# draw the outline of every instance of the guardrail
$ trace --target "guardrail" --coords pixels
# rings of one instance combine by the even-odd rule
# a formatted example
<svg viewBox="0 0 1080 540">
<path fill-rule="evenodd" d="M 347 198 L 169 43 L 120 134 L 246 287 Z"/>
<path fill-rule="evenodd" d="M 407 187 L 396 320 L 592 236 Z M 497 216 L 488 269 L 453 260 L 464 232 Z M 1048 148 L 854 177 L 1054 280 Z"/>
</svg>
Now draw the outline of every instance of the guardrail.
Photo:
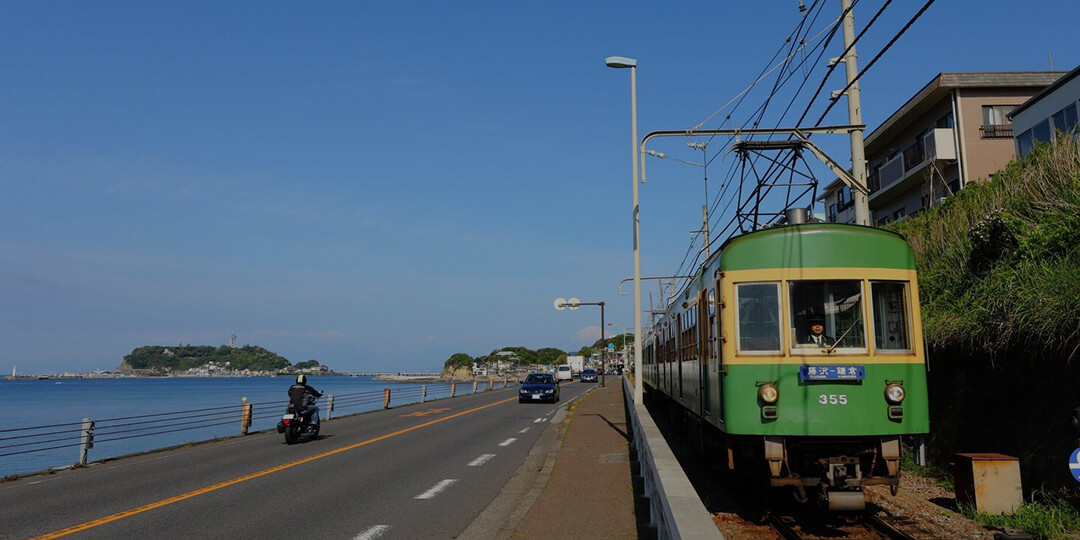
<svg viewBox="0 0 1080 540">
<path fill-rule="evenodd" d="M 639 464 L 639 473 L 643 479 L 645 495 L 650 504 L 650 524 L 656 528 L 659 539 L 724 539 L 705 507 L 646 408 L 633 402 L 633 391 L 629 377 L 623 377 L 624 393 L 633 433 L 633 444 L 637 452 L 637 460 Z"/>
<path fill-rule="evenodd" d="M 255 404 L 243 398 L 240 404 L 149 414 L 100 419 L 85 418 L 80 422 L 0 429 L 0 457 L 19 455 L 68 448 L 78 448 L 79 456 L 76 465 L 86 465 L 88 458 L 89 450 L 100 444 L 129 439 L 159 436 L 172 433 L 224 426 L 239 421 L 240 435 L 246 435 L 256 414 L 268 419 L 284 412 L 288 404 L 287 400 Z M 446 399 L 469 394 L 469 385 L 459 389 L 457 382 L 394 389 L 390 387 L 360 392 L 335 395 L 326 394 L 320 408 L 324 419 L 330 420 L 336 411 L 354 409 L 357 414 L 379 409 L 371 406 L 382 402 L 382 409 L 429 401 L 429 395 L 436 399 Z M 471 394 L 493 390 L 496 384 L 494 380 L 483 383 L 472 381 Z M 501 382 L 503 388 L 509 387 L 512 383 L 505 379 Z M 192 442 L 201 442 L 219 437 L 213 436 Z"/>
</svg>

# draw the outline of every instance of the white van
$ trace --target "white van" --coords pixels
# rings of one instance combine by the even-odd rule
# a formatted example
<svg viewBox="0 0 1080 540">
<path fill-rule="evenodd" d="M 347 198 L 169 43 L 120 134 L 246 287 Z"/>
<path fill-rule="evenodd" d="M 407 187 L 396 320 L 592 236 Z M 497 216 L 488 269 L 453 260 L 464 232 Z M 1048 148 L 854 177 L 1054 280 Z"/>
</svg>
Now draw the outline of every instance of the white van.
<svg viewBox="0 0 1080 540">
<path fill-rule="evenodd" d="M 565 380 L 568 381 L 572 381 L 572 370 L 571 366 L 567 364 L 563 364 L 556 367 L 556 380 L 561 381 Z"/>
</svg>

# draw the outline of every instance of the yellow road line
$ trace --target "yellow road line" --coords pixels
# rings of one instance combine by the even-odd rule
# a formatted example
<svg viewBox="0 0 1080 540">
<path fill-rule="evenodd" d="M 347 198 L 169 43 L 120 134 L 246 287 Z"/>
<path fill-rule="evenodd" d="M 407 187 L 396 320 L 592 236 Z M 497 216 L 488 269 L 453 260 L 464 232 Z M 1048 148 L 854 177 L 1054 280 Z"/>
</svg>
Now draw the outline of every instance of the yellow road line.
<svg viewBox="0 0 1080 540">
<path fill-rule="evenodd" d="M 169 498 L 71 527 L 37 537 L 37 539 L 46 539 L 57 538 L 79 532 L 165 506 L 250 480 L 361 447 L 376 442 L 409 432 L 517 399 L 516 395 L 514 398 L 506 399 L 420 424 L 320 454 L 274 467 Z"/>
</svg>

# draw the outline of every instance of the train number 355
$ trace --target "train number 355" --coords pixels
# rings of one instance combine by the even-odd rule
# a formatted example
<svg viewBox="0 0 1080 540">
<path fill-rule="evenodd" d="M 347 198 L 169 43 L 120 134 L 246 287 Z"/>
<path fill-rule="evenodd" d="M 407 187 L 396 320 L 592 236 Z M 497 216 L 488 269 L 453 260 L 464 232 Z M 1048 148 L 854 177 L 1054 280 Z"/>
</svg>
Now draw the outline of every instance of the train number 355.
<svg viewBox="0 0 1080 540">
<path fill-rule="evenodd" d="M 847 396 L 842 394 L 838 395 L 833 394 L 827 395 L 819 395 L 818 402 L 823 405 L 846 405 L 848 401 L 847 400 Z"/>
</svg>

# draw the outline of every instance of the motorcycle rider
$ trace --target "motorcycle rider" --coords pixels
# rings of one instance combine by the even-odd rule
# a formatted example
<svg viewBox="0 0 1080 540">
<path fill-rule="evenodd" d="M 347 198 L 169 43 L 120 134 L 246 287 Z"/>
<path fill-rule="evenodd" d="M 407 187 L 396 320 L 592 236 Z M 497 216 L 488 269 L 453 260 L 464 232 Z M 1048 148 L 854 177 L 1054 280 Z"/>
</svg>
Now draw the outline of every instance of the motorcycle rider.
<svg viewBox="0 0 1080 540">
<path fill-rule="evenodd" d="M 297 413 L 304 417 L 308 417 L 310 422 L 315 422 L 317 412 L 318 408 L 313 405 L 315 399 L 322 396 L 322 394 L 307 384 L 307 379 L 305 375 L 301 374 L 296 377 L 296 382 L 289 388 L 288 393 L 291 405 Z"/>
</svg>

